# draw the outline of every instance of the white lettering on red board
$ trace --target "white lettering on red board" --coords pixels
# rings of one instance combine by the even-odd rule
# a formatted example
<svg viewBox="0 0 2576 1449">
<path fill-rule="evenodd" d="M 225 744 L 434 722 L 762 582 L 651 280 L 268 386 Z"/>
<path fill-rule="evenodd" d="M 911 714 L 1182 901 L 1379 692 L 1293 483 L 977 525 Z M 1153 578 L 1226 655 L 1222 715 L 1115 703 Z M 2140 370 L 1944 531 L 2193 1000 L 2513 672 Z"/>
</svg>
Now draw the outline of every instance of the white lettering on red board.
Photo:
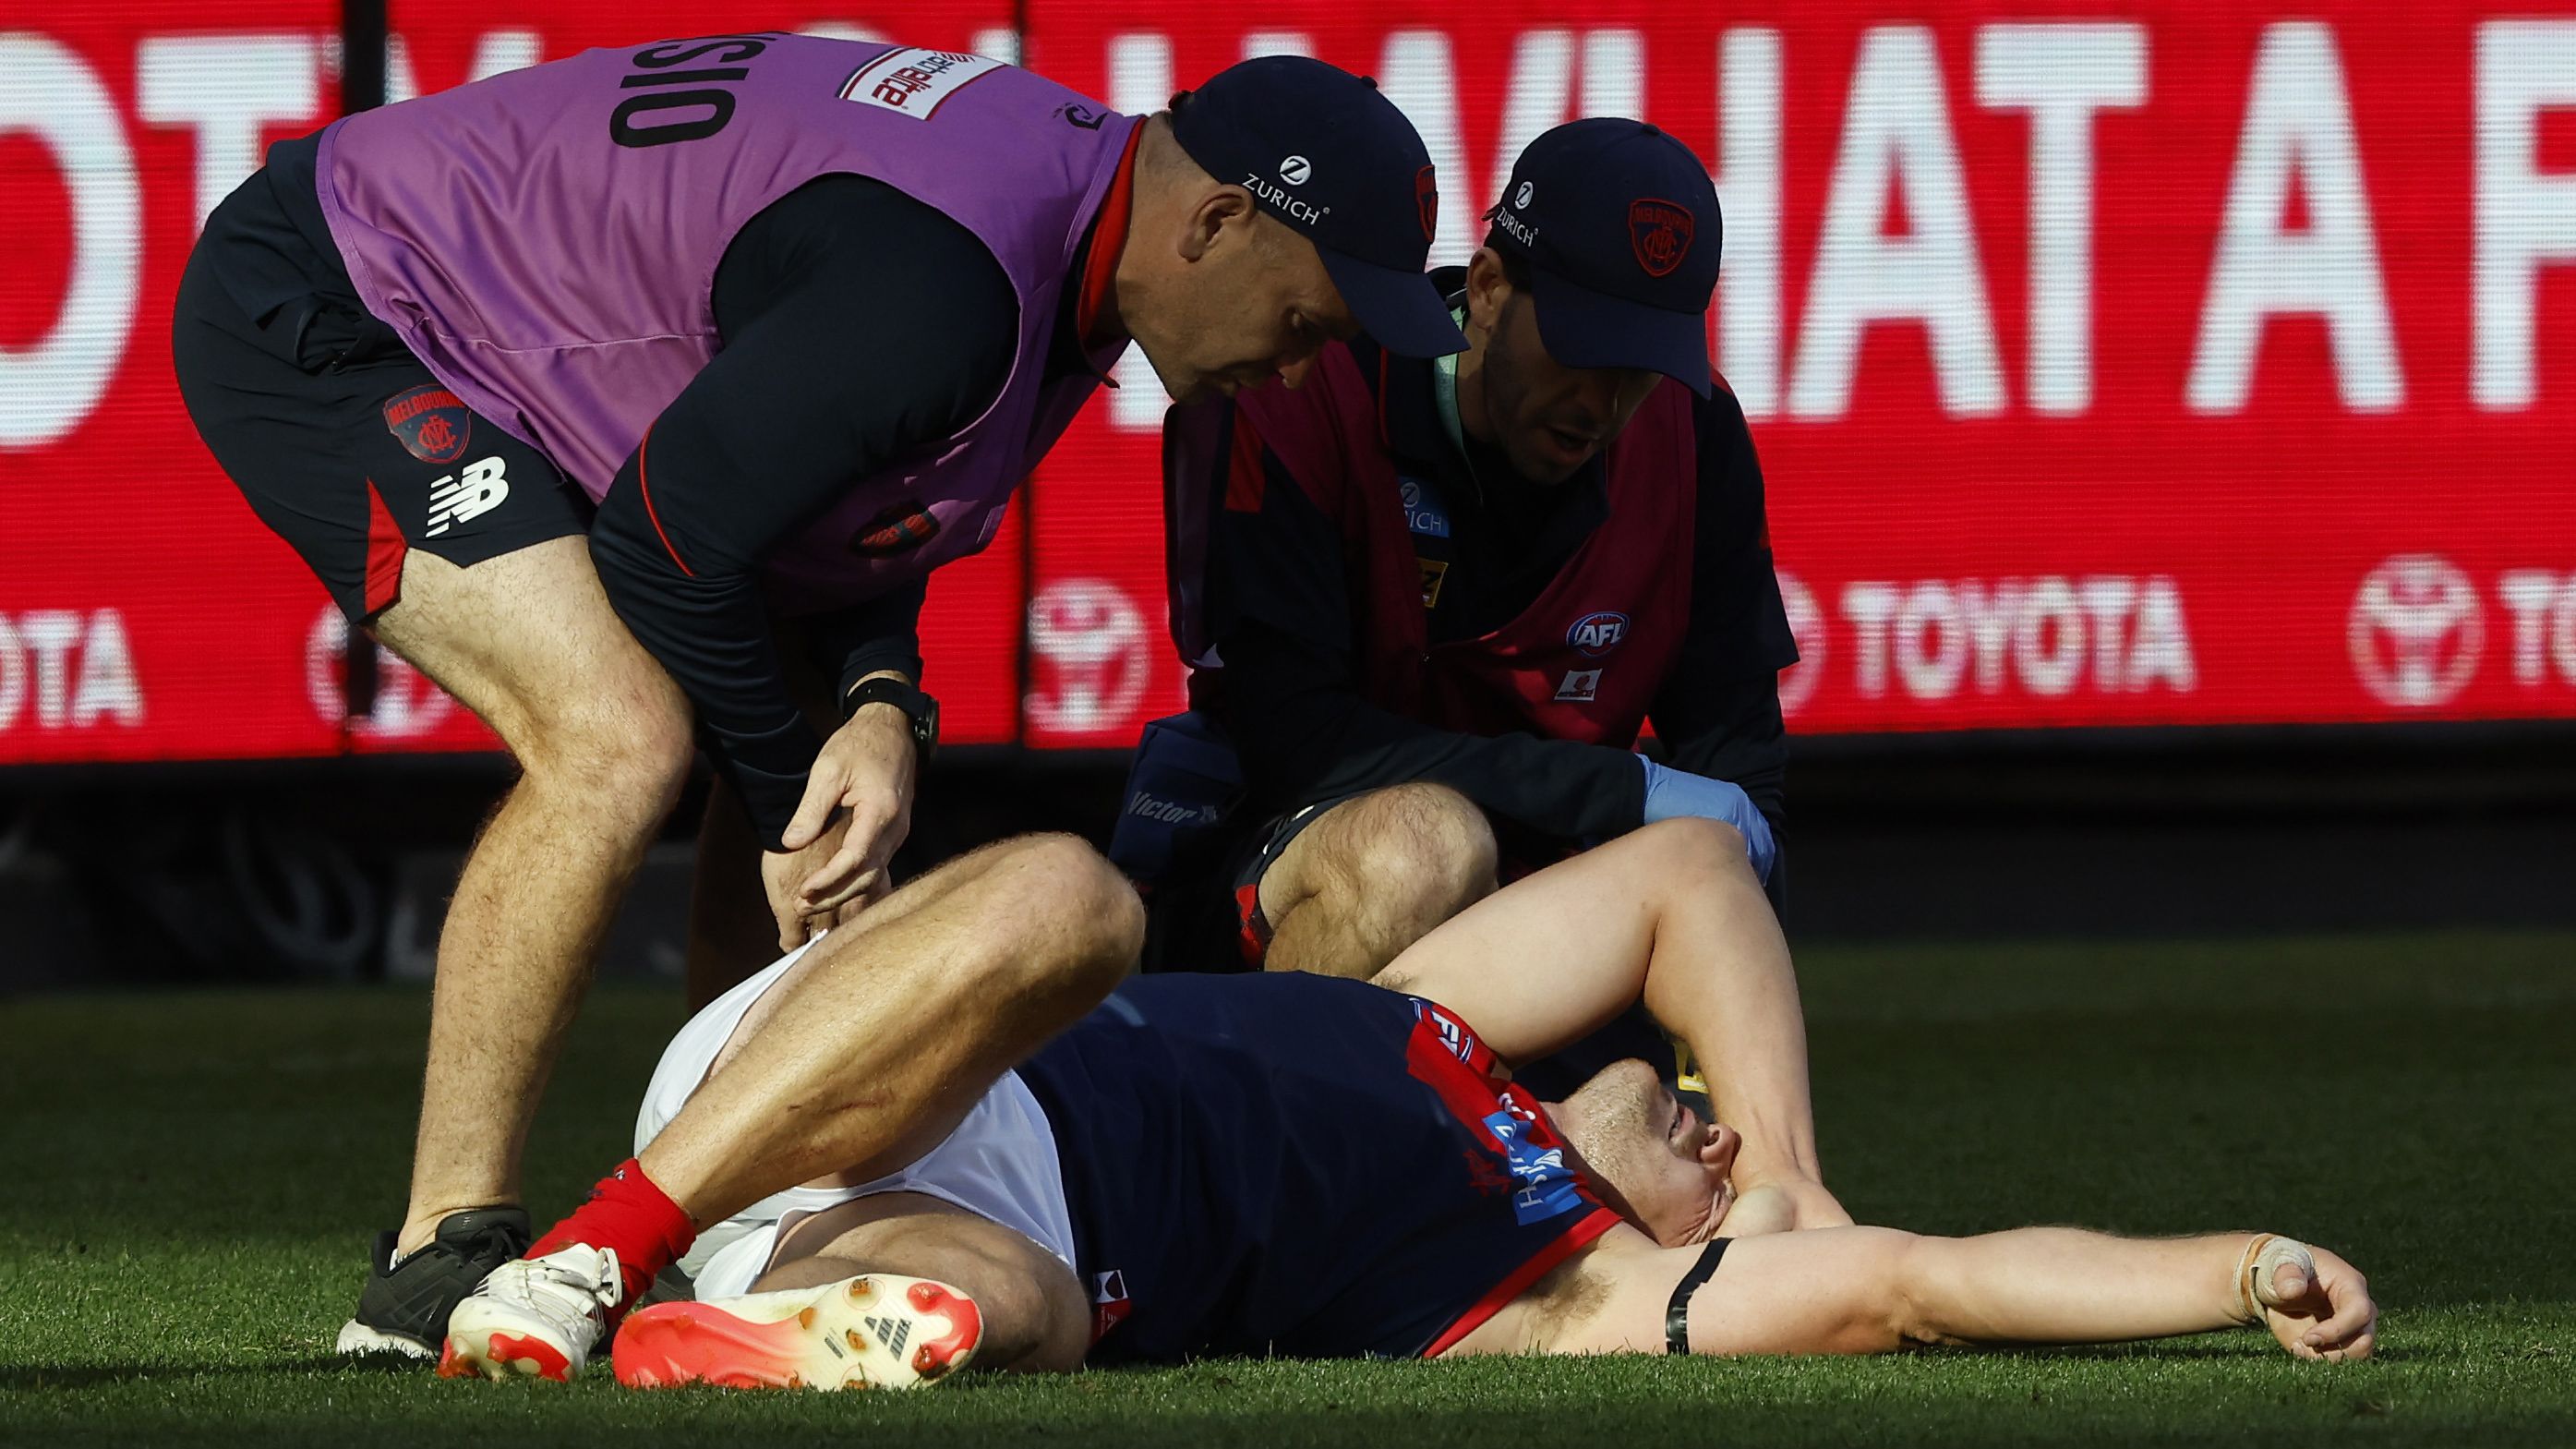
<svg viewBox="0 0 2576 1449">
<path fill-rule="evenodd" d="M 435 730 L 452 711 L 455 701 L 433 682 L 382 644 L 375 645 L 376 687 L 368 714 L 349 720 L 344 676 L 349 638 L 348 623 L 336 605 L 324 605 L 308 632 L 305 653 L 305 676 L 308 698 L 319 718 L 336 726 L 345 721 L 354 735 L 385 739 L 417 738 Z"/>
<path fill-rule="evenodd" d="M 1951 416 L 2084 415 L 2095 405 L 2095 298 L 2125 279 L 2096 277 L 2097 131 L 2155 124 L 2159 95 L 2207 95 L 2212 76 L 2179 76 L 2153 87 L 2156 38 L 2149 23 L 2073 20 L 1989 22 L 1966 33 L 1974 87 L 1953 95 L 1942 51 L 1964 42 L 1917 24 L 1871 25 L 1856 37 L 1821 215 L 1788 231 L 1817 238 L 1793 316 L 1783 253 L 1786 107 L 1793 67 L 1824 63 L 1778 26 L 1731 26 L 1715 32 L 1718 135 L 1683 138 L 1713 162 L 1727 221 L 1715 336 L 1717 361 L 1750 417 L 1834 421 L 1902 397 L 1857 376 L 1866 339 L 1886 327 L 1923 335 L 1930 395 Z M 2339 29 L 2325 22 L 2290 18 L 2263 27 L 2244 84 L 2224 205 L 2203 245 L 2207 277 L 2175 402 L 2191 412 L 2229 416 L 2254 399 L 2273 322 L 2303 316 L 2324 323 L 2336 405 L 2353 414 L 2395 410 L 2429 387 L 2498 412 L 2537 407 L 2544 373 L 2575 340 L 2540 325 L 2537 301 L 2547 273 L 2576 265 L 2576 171 L 2546 169 L 2541 118 L 2576 103 L 2576 18 L 2502 18 L 2478 23 L 2465 75 L 2424 77 L 2463 92 L 2471 264 L 2469 356 L 2409 359 L 2388 295 L 2378 217 L 2404 198 L 2371 195 L 2365 140 L 2390 128 L 2357 124 Z M 319 120 L 334 40 L 323 32 L 245 29 L 138 35 L 129 93 L 112 89 L 107 68 L 39 30 L 0 35 L 0 133 L 29 136 L 69 197 L 69 260 L 58 306 L 33 333 L 0 346 L 0 449 L 41 449 L 81 427 L 114 384 L 138 333 L 146 243 L 138 144 L 150 130 L 183 130 L 194 142 L 189 213 L 199 219 L 256 164 L 262 139 Z M 1512 36 L 1502 77 L 1466 76 L 1451 32 L 1415 26 L 1384 35 L 1373 72 L 1419 128 L 1441 174 L 1435 264 L 1465 260 L 1521 146 L 1548 126 L 1583 115 L 1656 113 L 1644 63 L 1661 40 L 1651 29 L 1536 26 Z M 1960 148 L 1965 108 L 2026 117 L 2028 296 L 1998 299 L 1963 178 L 1993 168 Z M 1106 38 L 1107 99 L 1124 111 L 1156 110 L 1175 87 L 1170 33 L 1138 28 Z M 1113 427 L 1157 428 L 1164 404 L 1150 371 L 1131 355 L 1108 406 Z M 465 74 L 477 79 L 543 59 L 542 36 L 521 27 L 479 34 Z M 398 35 L 389 49 L 388 91 L 398 100 L 421 90 L 411 47 Z M 1311 35 L 1247 28 L 1244 54 L 1312 51 Z M 1011 55 L 1009 31 L 985 31 L 973 43 L 984 54 Z M 816 21 L 817 33 L 865 34 L 850 22 Z M 2027 339 L 2017 376 L 2000 343 Z M 2409 205 L 2408 226 L 2449 225 Z M 2458 106 L 2408 98 L 2428 115 Z"/>
<path fill-rule="evenodd" d="M 142 724 L 146 709 L 122 613 L 113 607 L 88 610 L 42 609 L 0 614 L 0 732 L 30 724 L 41 730 L 84 729 L 106 722 L 128 727 Z"/>
<path fill-rule="evenodd" d="M 2051 575 L 2028 578 L 1852 582 L 1843 587 L 1839 609 L 1853 636 L 1855 689 L 1865 698 L 1884 697 L 1893 688 L 1914 699 L 1943 701 L 1964 691 L 1995 695 L 2009 688 L 2034 696 L 2057 697 L 2072 693 L 2127 694 L 2161 690 L 2187 694 L 2198 688 L 2198 669 L 2180 588 L 2171 576 L 2094 575 L 2078 578 Z"/>
</svg>

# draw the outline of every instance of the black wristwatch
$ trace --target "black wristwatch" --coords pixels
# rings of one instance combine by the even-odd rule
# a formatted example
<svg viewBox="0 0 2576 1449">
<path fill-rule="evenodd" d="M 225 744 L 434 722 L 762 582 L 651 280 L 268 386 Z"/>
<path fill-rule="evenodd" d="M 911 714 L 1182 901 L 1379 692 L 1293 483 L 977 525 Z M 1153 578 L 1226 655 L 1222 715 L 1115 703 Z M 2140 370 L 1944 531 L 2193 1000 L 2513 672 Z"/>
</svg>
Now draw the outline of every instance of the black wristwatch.
<svg viewBox="0 0 2576 1449">
<path fill-rule="evenodd" d="M 862 681 L 843 698 L 845 717 L 852 717 L 866 704 L 880 702 L 892 704 L 904 712 L 910 722 L 919 762 L 926 765 L 935 753 L 939 736 L 939 704 L 933 696 L 898 678 L 879 676 Z"/>
</svg>

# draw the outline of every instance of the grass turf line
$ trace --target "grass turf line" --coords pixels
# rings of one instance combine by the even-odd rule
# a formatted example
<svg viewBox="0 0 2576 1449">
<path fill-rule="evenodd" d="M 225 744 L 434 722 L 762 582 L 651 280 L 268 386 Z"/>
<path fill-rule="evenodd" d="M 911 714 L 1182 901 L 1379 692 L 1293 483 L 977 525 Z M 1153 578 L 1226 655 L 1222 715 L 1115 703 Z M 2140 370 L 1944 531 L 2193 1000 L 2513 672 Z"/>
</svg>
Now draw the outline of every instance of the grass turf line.
<svg viewBox="0 0 2576 1449">
<path fill-rule="evenodd" d="M 2561 1446 L 2576 1443 L 2576 1245 L 2566 1227 L 2576 1140 L 2576 937 L 2449 933 L 2388 939 L 1814 950 L 1801 959 L 1828 1176 L 1861 1219 L 1944 1233 L 2058 1221 L 2147 1233 L 2263 1227 L 2316 1238 L 2355 1259 L 2382 1299 L 2384 1359 L 2364 1366 L 2301 1366 L 2249 1333 L 2108 1349 L 1922 1355 L 1863 1361 L 1492 1360 L 1428 1365 L 1227 1361 L 1048 1380 L 972 1378 L 921 1395 L 626 1394 L 601 1378 L 575 1386 L 458 1384 L 331 1355 L 372 1231 L 399 1211 L 427 998 L 402 990 L 213 992 L 23 999 L 0 1010 L 0 1442 L 334 1444 L 397 1434 L 407 1444 L 623 1441 L 641 1429 L 660 1446 L 851 1435 L 871 1443 L 1172 1445 L 1565 1442 L 1692 1445 L 2357 1443 Z M 542 1222 L 622 1155 L 645 1077 L 679 1015 L 675 991 L 604 990 L 578 1027 L 532 1144 L 531 1197 Z"/>
</svg>

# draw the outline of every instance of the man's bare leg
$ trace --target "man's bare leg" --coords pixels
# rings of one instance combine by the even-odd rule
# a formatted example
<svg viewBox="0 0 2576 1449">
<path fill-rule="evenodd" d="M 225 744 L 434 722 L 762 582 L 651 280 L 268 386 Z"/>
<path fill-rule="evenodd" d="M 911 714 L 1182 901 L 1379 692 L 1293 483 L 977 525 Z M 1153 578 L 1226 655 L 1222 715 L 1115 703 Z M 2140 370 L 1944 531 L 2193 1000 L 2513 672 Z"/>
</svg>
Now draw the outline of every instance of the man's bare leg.
<svg viewBox="0 0 2576 1449">
<path fill-rule="evenodd" d="M 1090 1338 L 1091 1308 L 1071 1268 L 1022 1234 L 940 1200 L 916 1193 L 891 1193 L 864 1198 L 799 1222 L 783 1236 L 770 1268 L 753 1287 L 758 1292 L 817 1286 L 872 1272 L 932 1279 L 957 1287 L 974 1301 L 982 1316 L 983 1335 L 975 1366 L 988 1369 L 1069 1372 L 1079 1367 Z"/>
<path fill-rule="evenodd" d="M 783 1188 L 820 1179 L 857 1183 L 883 1177 L 926 1154 L 950 1134 L 1002 1073 L 1103 999 L 1132 967 L 1144 936 L 1143 906 L 1115 867 L 1072 836 L 1035 836 L 1002 843 L 941 866 L 825 937 L 761 997 L 689 1101 L 636 1158 L 601 1181 L 592 1196 L 515 1261 L 496 1269 L 451 1317 L 440 1373 L 453 1376 L 573 1378 L 617 1314 L 702 1229 Z"/>
<path fill-rule="evenodd" d="M 778 1190 L 834 1173 L 850 1181 L 868 1181 L 914 1159 L 944 1138 L 996 1078 L 1104 998 L 1131 969 L 1143 937 L 1143 907 L 1115 868 L 1072 836 L 1039 836 L 1004 842 L 942 866 L 873 908 L 844 948 L 828 937 L 812 965 L 772 991 L 768 1018 L 714 1073 L 638 1159 L 650 1178 L 702 1227 Z"/>
<path fill-rule="evenodd" d="M 2128 1239 L 2070 1228 L 2030 1228 L 1957 1239 L 1923 1237 L 1890 1229 L 1850 1227 L 1736 1241 L 1689 1302 L 1687 1339 L 1692 1352 L 1712 1354 L 1855 1354 L 1939 1344 L 2096 1343 L 2144 1339 L 2261 1323 L 2296 1357 L 2334 1360 L 2367 1357 L 2375 1345 L 2376 1311 L 2362 1276 L 2334 1253 L 2309 1248 L 2310 1259 L 2257 1274 L 2261 1248 L 2270 1236 L 2240 1233 L 2162 1240 Z M 1532 1296 L 1512 1306 L 1516 1321 L 1481 1347 L 1494 1352 L 1516 1331 L 1531 1345 L 1564 1352 L 1664 1351 L 1668 1299 L 1701 1250 L 1656 1248 L 1641 1234 L 1621 1229 L 1606 1237 L 1576 1268 L 1593 1290 L 1560 1294 L 1559 1303 L 1589 1305 L 1553 1316 Z"/>
<path fill-rule="evenodd" d="M 462 569 L 416 549 L 405 560 L 401 599 L 374 622 L 376 637 L 462 701 L 498 733 L 524 771 L 470 851 L 440 937 L 423 1099 L 401 1252 L 420 1247 L 450 1212 L 517 1202 L 524 1139 L 614 909 L 686 776 L 692 757 L 689 711 L 675 684 L 614 616 L 580 538 L 567 536 Z"/>
<path fill-rule="evenodd" d="M 1458 1013 L 1507 1062 L 1551 1054 L 1597 1029 L 1641 998 L 1659 1022 L 1691 1044 L 1717 1118 L 1742 1132 L 1734 1176 L 1741 1195 L 1729 1223 L 1738 1232 L 1766 1215 L 1774 1226 L 1837 1225 L 1851 1220 L 1822 1188 L 1809 1089 L 1803 1019 L 1788 949 L 1736 832 L 1717 822 L 1685 818 L 1648 826 L 1522 880 L 1471 907 L 1412 947 L 1378 977 L 1379 984 L 1436 1001 Z"/>
<path fill-rule="evenodd" d="M 1299 833 L 1259 882 L 1259 901 L 1274 931 L 1265 958 L 1265 968 L 1369 979 L 1413 942 L 1496 888 L 1497 848 L 1490 822 L 1467 797 L 1443 785 L 1409 784 L 1378 790 L 1336 805 Z"/>
<path fill-rule="evenodd" d="M 779 1238 L 770 1266 L 746 1295 L 653 1305 L 628 1319 L 614 1345 L 618 1378 L 630 1387 L 651 1388 L 694 1383 L 773 1388 L 909 1387 L 942 1379 L 959 1368 L 1065 1372 L 1079 1368 L 1090 1339 L 1090 1309 L 1069 1267 L 1020 1233 L 922 1193 L 872 1195 L 793 1222 Z"/>
</svg>

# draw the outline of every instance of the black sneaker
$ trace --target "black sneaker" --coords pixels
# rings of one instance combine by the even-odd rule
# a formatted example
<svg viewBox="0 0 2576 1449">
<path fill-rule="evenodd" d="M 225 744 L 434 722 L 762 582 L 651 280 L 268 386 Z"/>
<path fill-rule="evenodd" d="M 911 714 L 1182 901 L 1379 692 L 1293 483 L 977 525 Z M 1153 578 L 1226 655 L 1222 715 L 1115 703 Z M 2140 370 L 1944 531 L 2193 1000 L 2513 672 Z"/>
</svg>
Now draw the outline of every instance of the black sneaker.
<svg viewBox="0 0 2576 1449">
<path fill-rule="evenodd" d="M 361 1294 L 355 1316 L 341 1329 L 336 1350 L 344 1354 L 391 1352 L 429 1361 L 437 1358 L 451 1311 L 493 1269 L 524 1254 L 532 1240 L 528 1216 L 519 1208 L 491 1208 L 454 1213 L 441 1220 L 432 1242 L 396 1263 L 393 1258 L 398 1232 L 379 1233 L 373 1253 L 373 1270 Z"/>
</svg>

